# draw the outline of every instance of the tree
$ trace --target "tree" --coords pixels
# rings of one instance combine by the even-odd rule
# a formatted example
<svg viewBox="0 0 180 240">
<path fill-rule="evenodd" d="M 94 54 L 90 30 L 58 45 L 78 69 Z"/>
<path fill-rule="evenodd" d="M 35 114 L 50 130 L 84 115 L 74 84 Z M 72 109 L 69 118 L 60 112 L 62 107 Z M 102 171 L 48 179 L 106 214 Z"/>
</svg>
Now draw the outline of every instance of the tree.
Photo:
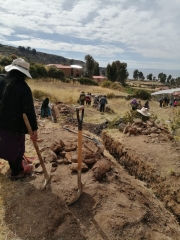
<svg viewBox="0 0 180 240">
<path fill-rule="evenodd" d="M 143 79 L 144 76 L 142 72 L 140 71 L 138 75 L 139 80 L 140 79 Z"/>
<path fill-rule="evenodd" d="M 106 68 L 107 76 L 107 77 L 110 81 L 115 82 L 117 78 L 117 67 L 115 62 L 113 62 L 112 65 L 110 64 L 107 65 L 107 70 Z"/>
<path fill-rule="evenodd" d="M 179 87 L 180 85 L 180 77 L 176 78 L 175 81 L 176 87 Z"/>
<path fill-rule="evenodd" d="M 47 75 L 47 71 L 45 67 L 43 66 L 45 65 L 39 64 L 34 64 L 34 65 L 36 68 L 38 75 L 38 77 L 47 77 L 48 73 Z"/>
<path fill-rule="evenodd" d="M 167 82 L 169 83 L 172 77 L 170 74 L 167 78 Z"/>
<path fill-rule="evenodd" d="M 36 55 L 36 49 L 33 49 L 31 50 L 32 54 Z"/>
<path fill-rule="evenodd" d="M 153 74 L 151 73 L 147 75 L 147 79 L 149 80 L 153 80 L 152 79 Z"/>
<path fill-rule="evenodd" d="M 101 73 L 104 77 L 105 75 L 105 70 L 103 69 Z"/>
<path fill-rule="evenodd" d="M 33 78 L 38 78 L 38 73 L 36 67 L 34 65 L 30 65 L 30 70 L 29 70 L 32 77 Z"/>
<path fill-rule="evenodd" d="M 48 75 L 50 78 L 59 79 L 63 80 L 65 76 L 63 71 L 59 69 L 55 66 L 50 66 L 48 69 Z"/>
<path fill-rule="evenodd" d="M 158 80 L 159 78 L 160 82 L 165 83 L 167 75 L 166 77 L 166 74 L 162 73 L 159 73 L 158 76 Z"/>
<path fill-rule="evenodd" d="M 86 65 L 87 75 L 90 79 L 92 77 L 94 72 L 95 62 L 92 56 L 90 55 L 86 55 L 85 57 L 86 63 L 85 62 Z"/>
<path fill-rule="evenodd" d="M 25 52 L 25 47 L 21 46 L 19 46 L 18 49 L 23 52 Z"/>
<path fill-rule="evenodd" d="M 122 63 L 118 60 L 112 63 L 112 65 L 110 64 L 108 64 L 106 69 L 107 75 L 107 77 L 110 81 L 115 82 L 113 81 L 118 81 L 123 85 L 125 85 L 125 82 L 127 78 L 129 75 L 128 71 L 127 70 L 127 64 L 123 62 Z"/>
<path fill-rule="evenodd" d="M 96 76 L 100 76 L 99 69 L 99 63 L 95 61 L 94 62 L 94 75 Z"/>
<path fill-rule="evenodd" d="M 31 51 L 31 47 L 27 47 L 26 50 L 27 52 Z"/>
<path fill-rule="evenodd" d="M 170 82 L 171 86 L 174 86 L 175 84 L 175 79 L 173 78 L 171 78 Z"/>
<path fill-rule="evenodd" d="M 125 84 L 125 82 L 127 78 L 129 75 L 128 71 L 127 70 L 127 63 L 122 62 L 122 64 L 119 60 L 114 63 L 116 63 L 117 75 L 117 81 L 121 83 L 123 87 Z"/>
<path fill-rule="evenodd" d="M 134 80 L 137 80 L 139 76 L 139 72 L 136 68 L 136 70 L 134 70 L 133 75 Z"/>
</svg>

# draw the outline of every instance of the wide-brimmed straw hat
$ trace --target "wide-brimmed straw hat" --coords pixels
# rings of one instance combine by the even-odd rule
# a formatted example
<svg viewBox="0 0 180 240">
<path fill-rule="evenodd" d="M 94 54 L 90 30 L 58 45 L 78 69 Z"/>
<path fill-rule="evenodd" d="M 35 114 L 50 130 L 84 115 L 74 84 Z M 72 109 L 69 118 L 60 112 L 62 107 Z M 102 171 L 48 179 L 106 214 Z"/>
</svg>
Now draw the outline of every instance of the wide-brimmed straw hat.
<svg viewBox="0 0 180 240">
<path fill-rule="evenodd" d="M 152 114 L 149 113 L 147 108 L 143 107 L 139 110 L 137 110 L 138 112 L 145 116 L 150 116 Z"/>
<path fill-rule="evenodd" d="M 11 64 L 12 65 L 5 66 L 5 70 L 8 72 L 12 70 L 18 70 L 20 71 L 30 78 L 32 78 L 31 74 L 30 76 L 29 70 L 30 64 L 25 61 L 25 60 L 21 58 L 18 58 L 14 60 L 13 61 Z"/>
</svg>

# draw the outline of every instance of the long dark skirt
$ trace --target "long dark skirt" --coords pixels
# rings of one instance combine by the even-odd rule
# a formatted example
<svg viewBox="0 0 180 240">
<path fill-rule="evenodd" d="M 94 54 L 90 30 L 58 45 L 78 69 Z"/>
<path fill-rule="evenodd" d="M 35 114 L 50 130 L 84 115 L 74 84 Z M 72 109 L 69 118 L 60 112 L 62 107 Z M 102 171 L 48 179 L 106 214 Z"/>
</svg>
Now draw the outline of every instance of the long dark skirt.
<svg viewBox="0 0 180 240">
<path fill-rule="evenodd" d="M 23 159 L 23 157 L 25 150 L 25 135 L 14 135 L 11 133 L 10 133 L 7 131 L 0 129 L 0 158 L 1 158 L 10 162 L 14 162 L 18 159 Z"/>
</svg>

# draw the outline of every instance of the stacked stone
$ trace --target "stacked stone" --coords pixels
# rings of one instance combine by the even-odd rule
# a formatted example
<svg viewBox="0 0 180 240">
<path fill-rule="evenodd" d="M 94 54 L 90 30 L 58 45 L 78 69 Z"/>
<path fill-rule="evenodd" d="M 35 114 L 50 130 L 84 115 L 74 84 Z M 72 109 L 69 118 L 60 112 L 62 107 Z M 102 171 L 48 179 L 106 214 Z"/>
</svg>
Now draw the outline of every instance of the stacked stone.
<svg viewBox="0 0 180 240">
<path fill-rule="evenodd" d="M 82 172 L 92 170 L 94 179 L 98 181 L 100 180 L 106 176 L 106 172 L 110 171 L 111 167 L 111 161 L 106 158 L 103 153 L 105 147 L 101 144 L 96 144 L 95 142 L 88 140 L 83 140 L 82 155 Z M 78 171 L 78 150 L 77 141 L 69 141 L 65 144 L 62 140 L 59 140 L 54 142 L 51 146 L 49 150 L 44 151 L 42 154 L 44 158 L 45 162 L 49 161 L 52 165 L 52 171 L 55 172 L 59 164 L 68 164 L 72 172 L 74 171 Z"/>
<path fill-rule="evenodd" d="M 133 122 L 132 125 L 129 121 L 127 124 L 121 123 L 119 125 L 119 130 L 123 132 L 124 134 L 131 135 L 141 135 L 158 134 L 156 135 L 163 133 L 170 134 L 168 128 L 159 124 L 155 123 L 153 120 L 149 120 L 145 122 L 141 121 L 143 120 L 139 118 L 135 118 L 134 120 L 133 118 Z"/>
</svg>

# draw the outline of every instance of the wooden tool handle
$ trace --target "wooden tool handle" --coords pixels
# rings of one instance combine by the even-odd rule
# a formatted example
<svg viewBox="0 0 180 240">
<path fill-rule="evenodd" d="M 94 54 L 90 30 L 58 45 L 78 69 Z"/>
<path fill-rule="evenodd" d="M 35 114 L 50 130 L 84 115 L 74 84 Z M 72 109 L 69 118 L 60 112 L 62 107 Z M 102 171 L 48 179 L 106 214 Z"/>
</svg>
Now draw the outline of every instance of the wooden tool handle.
<svg viewBox="0 0 180 240">
<path fill-rule="evenodd" d="M 49 178 L 49 173 L 48 175 L 47 170 L 44 164 L 39 148 L 37 142 L 34 142 L 33 140 L 33 144 L 35 148 L 37 154 L 41 165 L 45 176 L 45 178 Z M 27 128 L 30 135 L 30 136 L 33 135 L 33 132 L 28 119 L 26 115 L 26 114 L 23 113 L 23 118 Z"/>
</svg>

